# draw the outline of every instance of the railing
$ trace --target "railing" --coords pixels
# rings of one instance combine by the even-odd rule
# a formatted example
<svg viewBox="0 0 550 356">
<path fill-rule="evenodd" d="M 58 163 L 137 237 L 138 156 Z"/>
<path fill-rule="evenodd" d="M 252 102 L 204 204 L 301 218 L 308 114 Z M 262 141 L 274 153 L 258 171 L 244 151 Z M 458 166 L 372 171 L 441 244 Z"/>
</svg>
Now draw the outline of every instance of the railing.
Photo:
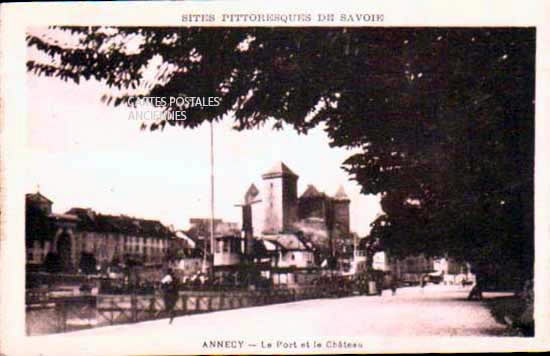
<svg viewBox="0 0 550 356">
<path fill-rule="evenodd" d="M 27 335 L 33 335 L 71 331 L 94 327 L 127 323 L 131 323 L 168 317 L 162 294 L 156 291 L 151 294 L 141 295 L 136 293 L 132 294 L 110 294 L 67 296 L 54 298 L 35 294 L 34 303 L 27 304 Z M 174 308 L 174 315 L 178 316 L 282 303 L 325 297 L 327 292 L 316 286 L 302 286 L 294 289 L 235 290 L 223 291 L 194 290 L 180 291 L 177 302 Z"/>
<path fill-rule="evenodd" d="M 304 287 L 297 289 L 273 289 L 254 291 L 180 291 L 174 309 L 175 316 L 257 306 L 296 301 L 321 297 L 320 289 L 316 287 Z M 157 293 L 153 295 L 98 295 L 97 302 L 98 325 L 112 325 L 122 323 L 129 323 L 168 317 L 162 295 Z"/>
<path fill-rule="evenodd" d="M 37 298 L 30 298 L 26 307 L 26 327 L 28 335 L 45 334 L 57 332 L 63 332 L 93 327 L 97 323 L 96 316 L 96 297 L 91 295 L 85 295 L 54 297 L 42 294 Z"/>
<path fill-rule="evenodd" d="M 76 285 L 99 279 L 99 276 L 95 275 L 93 276 L 89 276 L 81 274 L 65 274 L 57 273 L 35 272 L 28 272 L 26 275 L 27 283 L 33 286 L 37 287 L 41 285 L 48 285 L 50 286 L 60 284 L 72 284 Z"/>
<path fill-rule="evenodd" d="M 157 284 L 147 282 L 130 285 L 122 280 L 96 279 L 83 278 L 84 285 L 94 285 L 94 295 L 85 292 L 76 285 L 62 287 L 58 285 L 54 290 L 43 287 L 27 290 L 26 298 L 27 306 L 27 333 L 31 335 L 69 331 L 92 327 L 144 321 L 168 317 L 164 303 L 163 296 Z M 310 285 L 296 285 L 292 288 L 275 286 L 251 290 L 245 286 L 217 284 L 193 284 L 181 285 L 173 315 L 177 316 L 289 302 L 309 299 L 347 296 L 353 294 L 356 287 L 351 277 L 330 277 L 324 276 L 317 279 Z"/>
</svg>

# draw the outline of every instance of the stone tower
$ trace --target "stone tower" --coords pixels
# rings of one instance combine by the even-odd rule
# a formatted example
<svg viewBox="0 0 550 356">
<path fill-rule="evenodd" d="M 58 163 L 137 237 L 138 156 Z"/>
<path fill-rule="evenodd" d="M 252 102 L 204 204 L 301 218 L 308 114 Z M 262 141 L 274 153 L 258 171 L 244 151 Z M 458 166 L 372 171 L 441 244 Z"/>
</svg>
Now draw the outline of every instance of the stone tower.
<svg viewBox="0 0 550 356">
<path fill-rule="evenodd" d="M 273 234 L 285 231 L 289 231 L 297 220 L 298 211 L 297 188 L 297 184 L 298 176 L 293 172 L 282 162 L 277 162 L 269 171 L 262 175 L 264 183 L 263 195 L 263 199 L 265 209 L 263 233 L 268 234 Z"/>
<path fill-rule="evenodd" d="M 314 217 L 322 219 L 327 221 L 327 215 L 328 211 L 326 201 L 327 200 L 325 194 L 318 191 L 315 186 L 309 184 L 306 190 L 300 197 L 299 200 L 299 219 L 304 219 Z"/>
<path fill-rule="evenodd" d="M 334 223 L 334 227 L 338 229 L 348 235 L 350 231 L 350 200 L 344 190 L 343 186 L 340 186 L 333 199 Z"/>
</svg>

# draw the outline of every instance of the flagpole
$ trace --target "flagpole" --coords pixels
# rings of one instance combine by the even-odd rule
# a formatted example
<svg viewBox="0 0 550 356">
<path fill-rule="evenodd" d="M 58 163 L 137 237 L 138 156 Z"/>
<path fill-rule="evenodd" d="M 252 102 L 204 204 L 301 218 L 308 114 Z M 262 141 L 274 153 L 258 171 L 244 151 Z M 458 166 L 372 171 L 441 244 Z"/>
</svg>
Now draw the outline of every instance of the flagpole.
<svg viewBox="0 0 550 356">
<path fill-rule="evenodd" d="M 214 258 L 214 250 L 215 252 L 214 245 L 214 154 L 213 123 L 214 122 L 210 121 L 210 152 L 211 184 L 211 208 L 210 231 L 210 251 L 212 258 L 211 273 L 213 276 Z"/>
</svg>

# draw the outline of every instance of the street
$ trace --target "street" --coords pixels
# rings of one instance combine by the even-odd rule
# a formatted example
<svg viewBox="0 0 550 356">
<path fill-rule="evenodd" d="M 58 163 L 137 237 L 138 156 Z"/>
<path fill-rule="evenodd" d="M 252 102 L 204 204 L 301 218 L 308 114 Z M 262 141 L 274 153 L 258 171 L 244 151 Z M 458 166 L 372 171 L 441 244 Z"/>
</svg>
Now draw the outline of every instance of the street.
<svg viewBox="0 0 550 356">
<path fill-rule="evenodd" d="M 469 338 L 447 338 L 451 336 L 483 336 L 488 337 L 505 335 L 505 327 L 495 321 L 482 302 L 466 300 L 470 287 L 429 285 L 423 290 L 419 287 L 398 288 L 396 297 L 387 289 L 382 296 L 355 296 L 343 298 L 311 300 L 177 317 L 170 326 L 167 319 L 104 327 L 62 334 L 52 334 L 27 338 L 26 345 L 30 355 L 33 351 L 43 355 L 77 354 L 84 355 L 127 354 L 131 350 L 142 354 L 157 353 L 164 349 L 168 353 L 199 353 L 203 352 L 218 353 L 273 353 L 276 346 L 282 351 L 297 353 L 304 352 L 349 352 L 365 350 L 391 351 L 422 350 L 468 349 L 472 345 Z M 483 293 L 486 299 L 511 295 L 511 293 L 490 293 Z M 307 346 L 300 345 L 300 340 L 309 340 Z"/>
</svg>

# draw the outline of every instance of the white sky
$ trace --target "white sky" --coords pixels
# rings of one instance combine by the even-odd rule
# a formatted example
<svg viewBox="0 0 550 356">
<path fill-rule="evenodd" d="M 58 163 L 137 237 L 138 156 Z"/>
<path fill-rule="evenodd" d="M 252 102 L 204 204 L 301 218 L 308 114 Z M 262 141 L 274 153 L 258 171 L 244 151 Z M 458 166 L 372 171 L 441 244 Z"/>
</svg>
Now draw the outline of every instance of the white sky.
<svg viewBox="0 0 550 356">
<path fill-rule="evenodd" d="M 98 82 L 85 82 L 78 85 L 67 83 L 55 78 L 46 78 L 28 74 L 29 99 L 27 192 L 35 192 L 39 184 L 41 193 L 54 201 L 53 212 L 64 212 L 72 207 L 89 207 L 101 213 L 120 214 L 159 220 L 176 228 L 187 228 L 190 217 L 209 217 L 210 181 L 209 126 L 205 124 L 195 130 L 170 127 L 163 131 L 143 131 L 139 129 L 140 121 L 128 120 L 129 108 L 108 106 L 100 102 L 101 95 L 107 92 Z M 369 224 L 380 210 L 378 197 L 361 195 L 359 186 L 340 168 L 341 164 L 352 152 L 343 149 L 329 148 L 327 136 L 321 128 L 314 129 L 307 136 L 299 135 L 290 128 L 274 132 L 269 125 L 259 130 L 238 132 L 230 129 L 232 120 L 226 120 L 215 125 L 215 217 L 241 223 L 240 209 L 233 206 L 242 201 L 247 188 L 252 182 L 261 189 L 261 174 L 265 172 L 277 161 L 282 160 L 299 176 L 298 187 L 299 196 L 310 183 L 333 196 L 339 185 L 343 185 L 351 200 L 351 228 L 362 236 L 370 230 Z"/>
</svg>

